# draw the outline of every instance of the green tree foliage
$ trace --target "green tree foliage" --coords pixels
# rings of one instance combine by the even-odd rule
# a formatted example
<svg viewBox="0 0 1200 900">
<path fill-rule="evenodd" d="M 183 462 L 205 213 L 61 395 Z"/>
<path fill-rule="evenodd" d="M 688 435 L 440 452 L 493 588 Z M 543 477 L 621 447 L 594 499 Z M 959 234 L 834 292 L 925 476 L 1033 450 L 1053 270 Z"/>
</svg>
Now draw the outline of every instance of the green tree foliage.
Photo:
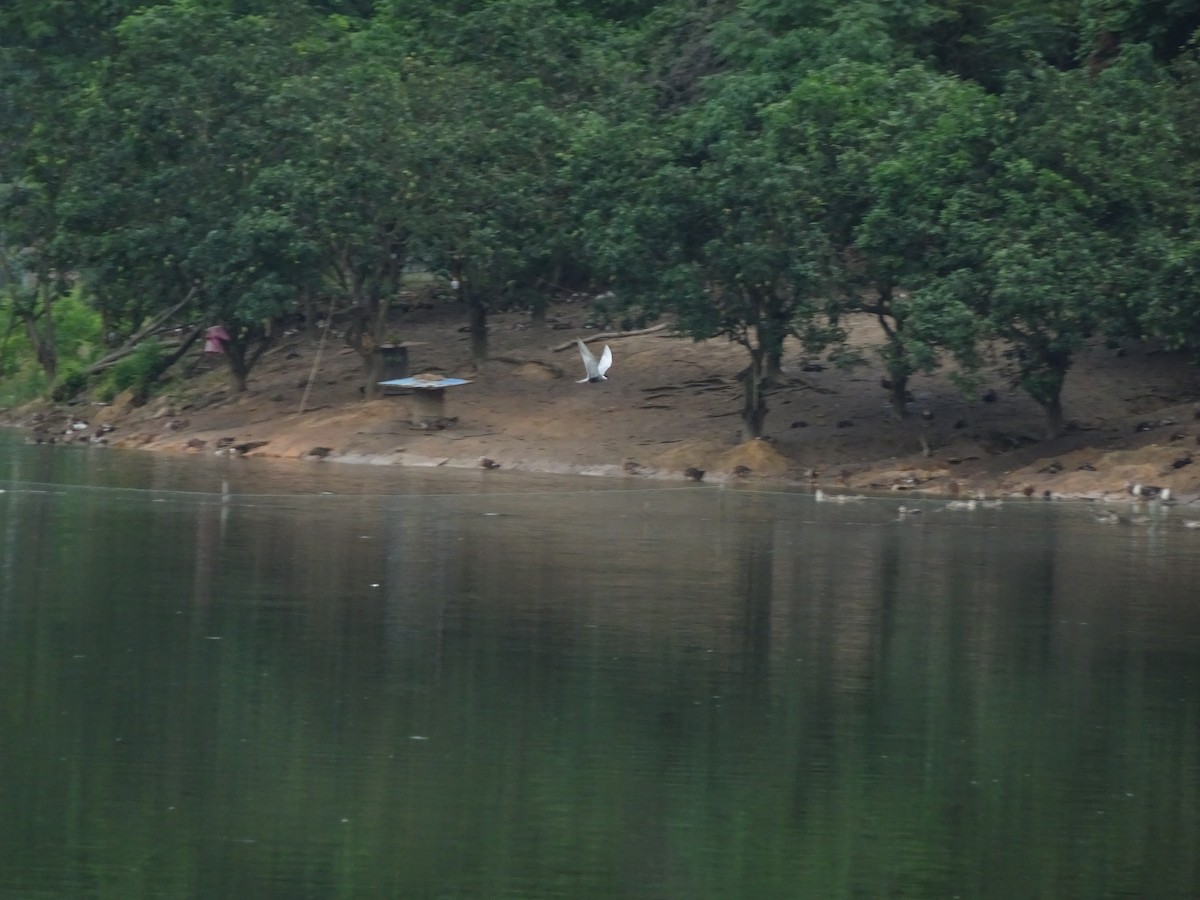
<svg viewBox="0 0 1200 900">
<path fill-rule="evenodd" d="M 1138 116 L 1125 119 L 1125 131 L 1145 127 L 1148 133 L 1137 158 L 1145 163 L 1138 174 L 1149 200 L 1135 227 L 1127 230 L 1125 247 L 1134 259 L 1122 291 L 1125 319 L 1133 335 L 1144 334 L 1157 338 L 1167 346 L 1200 354 L 1200 305 L 1195 296 L 1200 271 L 1200 145 L 1200 59 L 1193 57 L 1176 65 L 1177 88 L 1163 79 L 1136 81 Z"/>
<path fill-rule="evenodd" d="M 430 192 L 419 239 L 421 257 L 436 269 L 456 277 L 468 309 L 473 358 L 479 362 L 487 357 L 486 316 L 491 309 L 512 305 L 538 289 L 543 295 L 553 289 L 563 261 L 569 227 L 564 227 L 567 192 L 560 176 L 561 152 L 567 141 L 565 120 L 543 101 L 543 87 L 535 81 L 512 85 L 494 82 L 485 72 L 463 79 L 461 68 L 452 83 L 438 73 L 435 84 L 425 85 L 437 102 L 437 119 L 429 125 L 422 181 Z"/>
<path fill-rule="evenodd" d="M 424 39 L 409 66 L 406 85 L 416 98 L 414 126 L 422 136 L 421 182 L 427 203 L 418 226 L 418 253 L 428 265 L 459 280 L 468 311 L 473 355 L 478 362 L 487 356 L 486 316 L 490 310 L 518 303 L 530 306 L 539 321 L 547 295 L 565 282 L 576 283 L 588 270 L 579 247 L 578 206 L 573 200 L 574 135 L 587 127 L 588 119 L 613 106 L 628 67 L 605 44 L 603 32 L 588 18 L 548 0 L 515 0 L 504 4 L 464 4 L 448 22 L 446 10 L 429 9 L 421 20 Z"/>
<path fill-rule="evenodd" d="M 300 70 L 284 82 L 269 112 L 283 151 L 261 170 L 256 186 L 267 208 L 279 211 L 279 225 L 296 229 L 287 239 L 299 264 L 291 284 L 302 293 L 331 291 L 347 314 L 346 341 L 363 359 L 366 392 L 375 394 L 382 369 L 381 345 L 386 334 L 389 305 L 397 293 L 409 258 L 413 223 L 419 217 L 427 195 L 416 170 L 422 141 L 414 126 L 413 95 L 406 85 L 407 63 L 399 38 L 380 25 L 359 30 L 334 21 L 309 37 L 312 71 Z"/>
<path fill-rule="evenodd" d="M 943 279 L 959 265 L 946 241 L 947 222 L 972 212 L 961 205 L 962 192 L 974 184 L 989 153 L 991 102 L 978 86 L 916 66 L 895 70 L 879 64 L 840 62 L 809 74 L 767 112 L 767 132 L 779 164 L 812 172 L 812 190 L 820 199 L 820 226 L 839 263 L 829 300 L 837 315 L 863 312 L 876 318 L 887 337 L 882 352 L 894 413 L 905 417 L 909 378 L 935 370 L 946 350 L 970 364 L 977 335 L 969 310 L 940 288 Z"/>
<path fill-rule="evenodd" d="M 62 98 L 70 96 L 78 79 L 78 67 L 70 67 L 57 57 L 34 52 L 28 47 L 19 44 L 0 47 L 0 121 L 4 122 L 0 137 L 0 253 L 0 284 L 6 288 L 9 311 L 14 321 L 19 323 L 48 381 L 55 379 L 58 363 L 58 347 L 54 327 L 53 304 L 70 291 L 69 270 L 73 262 L 63 229 L 59 201 L 76 159 L 71 143 L 71 120 Z"/>
<path fill-rule="evenodd" d="M 1149 257 L 1164 242 L 1173 247 L 1181 246 L 1167 219 L 1175 189 L 1175 170 L 1182 149 L 1170 119 L 1162 114 L 1154 70 L 1145 58 L 1129 51 L 1122 62 L 1096 75 L 1042 69 L 1013 81 L 1003 96 L 988 167 L 965 205 L 971 214 L 948 223 L 952 247 L 963 266 L 947 287 L 976 312 L 987 333 L 1003 342 L 1004 352 L 1013 361 L 1014 380 L 1045 410 L 1047 434 L 1056 436 L 1065 425 L 1060 391 L 1077 351 L 1096 333 L 1125 334 L 1140 327 L 1160 279 L 1153 274 L 1160 262 Z"/>
<path fill-rule="evenodd" d="M 287 151 L 274 116 L 277 79 L 303 66 L 304 58 L 289 45 L 293 24 L 260 17 L 236 17 L 217 8 L 180 3 L 129 16 L 116 31 L 120 48 L 101 67 L 79 101 L 77 138 L 93 140 L 98 149 L 77 170 L 65 203 L 91 286 L 109 324 L 132 331 L 147 315 L 188 295 L 194 295 L 194 315 L 225 324 L 236 337 L 226 349 L 235 386 L 242 391 L 252 364 L 270 344 L 271 321 L 282 315 L 307 277 L 308 248 L 290 216 L 259 183 L 263 173 Z"/>
<path fill-rule="evenodd" d="M 848 315 L 873 315 L 885 333 L 882 361 L 896 414 L 903 416 L 910 380 L 952 359 L 969 372 L 987 341 L 1010 359 L 1012 378 L 1044 407 L 1050 434 L 1065 427 L 1060 391 L 1075 355 L 1093 336 L 1154 337 L 1171 347 L 1200 348 L 1200 318 L 1193 288 L 1200 261 L 1200 79 L 1193 41 L 1200 19 L 1193 4 L 1166 0 L 916 0 L 769 0 L 647 3 L 640 0 L 282 0 L 38 3 L 14 0 L 0 8 L 0 247 L 7 347 L 21 341 L 51 384 L 62 359 L 80 360 L 54 309 L 74 289 L 95 309 L 105 336 L 125 339 L 175 307 L 195 326 L 224 323 L 231 378 L 242 389 L 286 316 L 328 300 L 363 362 L 367 393 L 378 382 L 391 309 L 408 266 L 459 277 L 476 359 L 485 358 L 488 312 L 517 304 L 538 312 L 561 285 L 615 289 L 616 314 L 633 321 L 668 313 L 695 339 L 723 335 L 746 346 L 744 434 L 759 435 L 788 338 L 827 347 Z"/>
<path fill-rule="evenodd" d="M 619 178 L 620 194 L 603 226 L 596 233 L 598 257 L 604 261 L 616 290 L 651 315 L 673 312 L 683 330 L 697 341 L 721 335 L 742 344 L 749 356 L 749 366 L 738 376 L 743 385 L 743 433 L 749 438 L 761 436 L 767 408 L 766 395 L 778 368 L 784 340 L 789 334 L 802 335 L 810 347 L 819 346 L 827 336 L 815 318 L 830 285 L 831 247 L 816 224 L 819 204 L 809 172 L 800 167 L 778 166 L 763 139 L 736 132 L 705 147 L 699 163 L 688 159 L 691 141 L 662 142 L 653 157 L 642 157 L 638 168 L 645 172 L 630 185 Z M 651 137 L 634 145 L 644 152 Z"/>
</svg>

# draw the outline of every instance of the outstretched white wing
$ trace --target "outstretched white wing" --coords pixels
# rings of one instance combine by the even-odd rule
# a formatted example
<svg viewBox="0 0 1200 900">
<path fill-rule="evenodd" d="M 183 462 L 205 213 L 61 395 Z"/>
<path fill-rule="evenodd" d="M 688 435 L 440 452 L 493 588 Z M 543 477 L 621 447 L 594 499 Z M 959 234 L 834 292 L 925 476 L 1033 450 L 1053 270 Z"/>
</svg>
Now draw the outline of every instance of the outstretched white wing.
<svg viewBox="0 0 1200 900">
<path fill-rule="evenodd" d="M 599 367 L 595 357 L 587 347 L 582 340 L 577 338 L 577 342 L 585 368 L 586 377 L 577 383 L 582 383 L 590 381 L 591 379 L 599 377 Z"/>
<path fill-rule="evenodd" d="M 582 379 L 577 383 L 606 381 L 605 373 L 612 365 L 612 356 L 610 348 L 606 345 L 599 362 L 581 339 L 576 338 L 584 364 L 587 378 Z"/>
</svg>

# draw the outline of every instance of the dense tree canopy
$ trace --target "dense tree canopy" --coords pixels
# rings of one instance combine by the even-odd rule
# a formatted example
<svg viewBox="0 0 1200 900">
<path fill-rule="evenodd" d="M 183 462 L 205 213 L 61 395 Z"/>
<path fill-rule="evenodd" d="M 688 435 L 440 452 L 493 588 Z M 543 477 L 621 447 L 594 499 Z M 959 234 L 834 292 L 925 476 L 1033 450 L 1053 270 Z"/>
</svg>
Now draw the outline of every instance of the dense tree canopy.
<svg viewBox="0 0 1200 900">
<path fill-rule="evenodd" d="M 14 2 L 0 9 L 0 295 L 6 334 L 22 333 L 49 382 L 69 349 L 55 329 L 64 297 L 81 297 L 118 344 L 173 309 L 194 325 L 224 323 L 231 376 L 240 389 L 287 317 L 334 311 L 363 360 L 367 389 L 377 382 L 390 309 L 406 271 L 419 266 L 459 284 L 478 361 L 486 360 L 488 311 L 519 304 L 536 316 L 561 287 L 614 290 L 612 313 L 633 321 L 669 314 L 696 340 L 722 335 L 746 347 L 744 433 L 760 435 L 787 339 L 815 351 L 837 345 L 846 315 L 871 315 L 884 331 L 882 358 L 895 414 L 905 417 L 908 380 L 953 359 L 968 374 L 989 344 L 1009 359 L 1011 378 L 1043 407 L 1050 434 L 1065 426 L 1060 394 L 1075 355 L 1090 337 L 1153 337 L 1172 347 L 1200 350 L 1200 66 L 1197 6 L 1168 0 L 918 0 L 755 0 L 745 3 L 624 0 L 290 0 Z"/>
</svg>

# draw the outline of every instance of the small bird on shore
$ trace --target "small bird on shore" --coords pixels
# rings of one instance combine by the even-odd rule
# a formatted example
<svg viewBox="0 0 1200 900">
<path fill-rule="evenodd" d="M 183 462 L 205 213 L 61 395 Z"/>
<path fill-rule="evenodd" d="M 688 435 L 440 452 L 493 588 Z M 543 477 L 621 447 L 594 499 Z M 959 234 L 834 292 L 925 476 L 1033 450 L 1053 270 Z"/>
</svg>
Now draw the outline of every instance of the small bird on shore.
<svg viewBox="0 0 1200 900">
<path fill-rule="evenodd" d="M 577 342 L 585 368 L 586 375 L 585 379 L 580 379 L 578 383 L 607 381 L 606 373 L 612 365 L 612 354 L 609 346 L 605 345 L 599 362 L 583 341 L 577 338 Z"/>
<path fill-rule="evenodd" d="M 698 482 L 702 481 L 705 475 L 705 471 L 693 466 L 690 466 L 684 470 L 684 476 L 690 480 Z"/>
</svg>

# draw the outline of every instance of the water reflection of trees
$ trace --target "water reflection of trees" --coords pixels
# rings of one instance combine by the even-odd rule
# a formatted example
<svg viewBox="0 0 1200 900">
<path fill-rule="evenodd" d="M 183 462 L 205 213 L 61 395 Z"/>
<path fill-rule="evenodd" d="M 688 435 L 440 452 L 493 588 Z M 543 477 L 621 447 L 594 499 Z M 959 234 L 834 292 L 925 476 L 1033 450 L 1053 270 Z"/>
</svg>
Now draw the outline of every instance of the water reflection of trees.
<svg viewBox="0 0 1200 900">
<path fill-rule="evenodd" d="M 675 497 L 516 498 L 235 505 L 222 533 L 208 505 L 50 501 L 11 555 L 14 582 L 45 600 L 6 625 L 0 673 L 14 689 L 0 699 L 0 754 L 24 780 L 1 778 L 0 889 L 39 887 L 81 896 L 272 896 L 327 895 L 357 883 L 383 896 L 448 895 L 694 896 L 1099 896 L 1154 887 L 1158 897 L 1194 895 L 1200 756 L 1196 614 L 1186 588 L 1197 567 L 1177 553 L 1166 566 L 1128 535 L 1037 520 L 972 519 L 899 526 L 874 507 L 828 513 L 804 498 L 691 492 Z M 214 562 L 207 606 L 191 604 L 196 566 Z"/>
</svg>

